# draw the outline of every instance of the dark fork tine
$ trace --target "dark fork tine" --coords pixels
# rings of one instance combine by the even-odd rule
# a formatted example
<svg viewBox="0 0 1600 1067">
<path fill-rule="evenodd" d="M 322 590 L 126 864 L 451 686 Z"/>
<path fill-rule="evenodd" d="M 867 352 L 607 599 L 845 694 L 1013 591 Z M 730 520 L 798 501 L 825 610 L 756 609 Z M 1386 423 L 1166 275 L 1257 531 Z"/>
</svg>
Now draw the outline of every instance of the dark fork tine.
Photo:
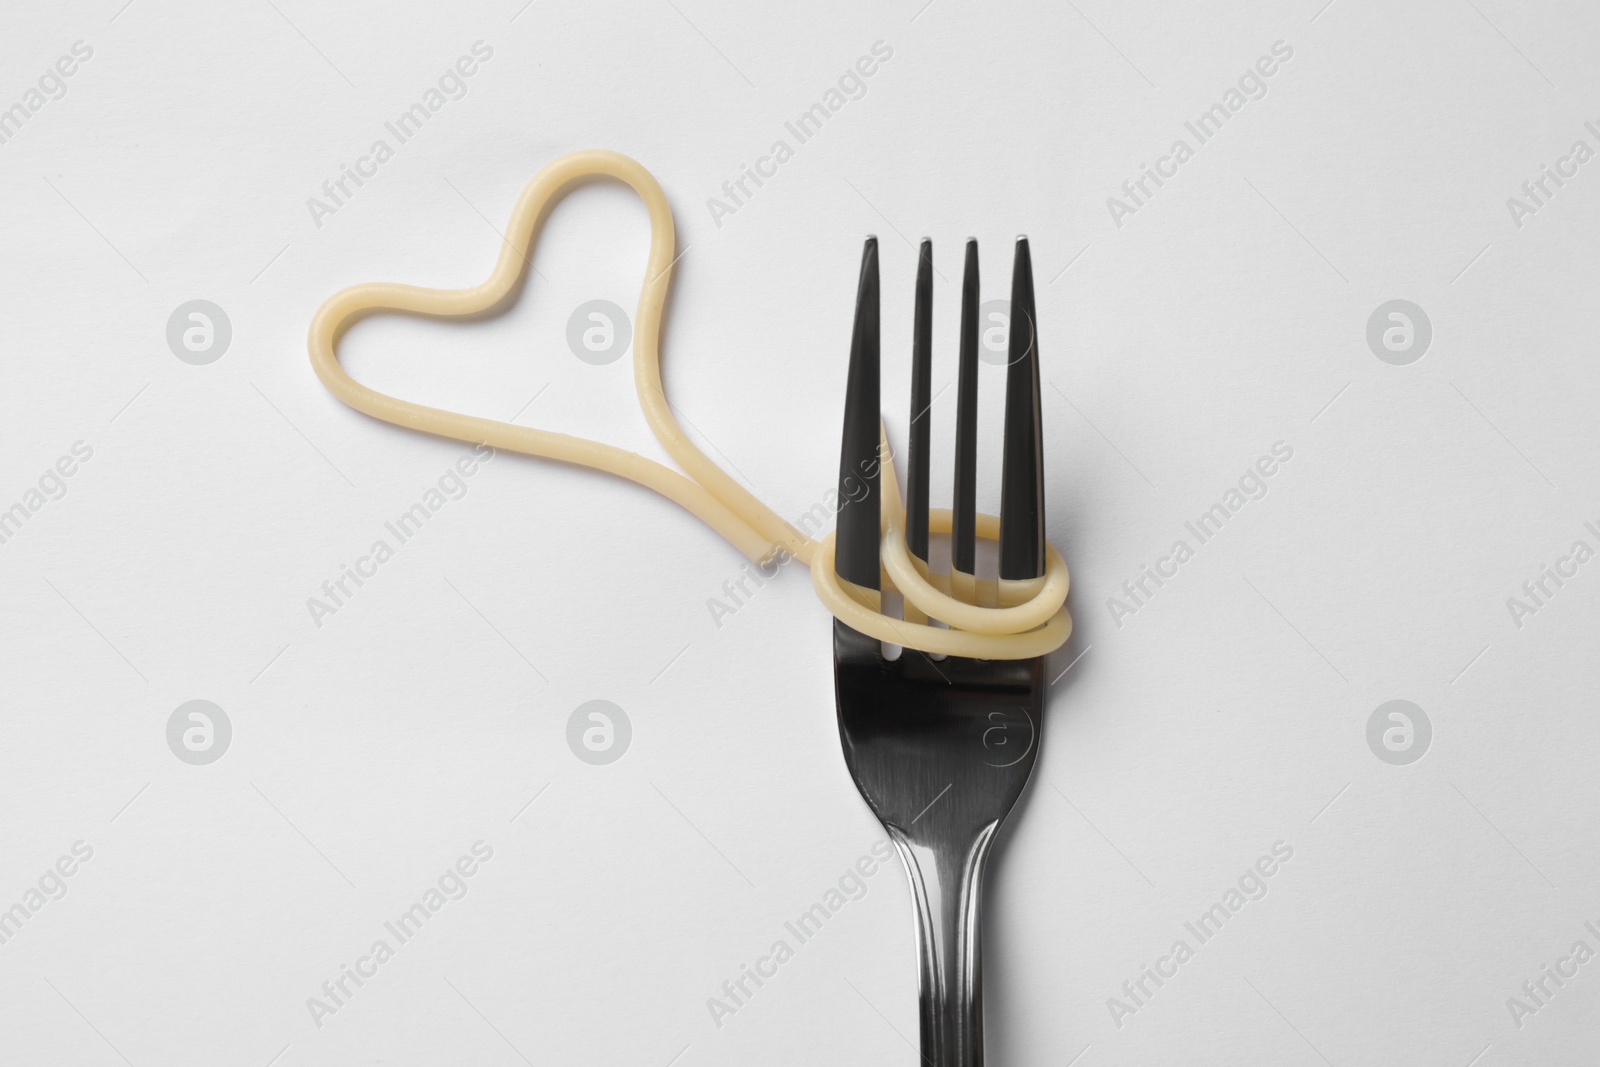
<svg viewBox="0 0 1600 1067">
<path fill-rule="evenodd" d="M 969 239 L 966 246 L 960 323 L 955 472 L 952 509 L 951 571 L 971 575 L 975 567 L 975 514 L 976 444 L 978 388 L 979 290 L 978 246 L 975 239 Z"/>
<path fill-rule="evenodd" d="M 925 562 L 928 558 L 929 518 L 929 462 L 931 417 L 930 413 L 932 308 L 932 241 L 924 238 L 920 247 L 915 292 L 909 438 L 906 498 L 906 541 L 911 555 Z"/>
<path fill-rule="evenodd" d="M 880 420 L 880 295 L 877 238 L 868 237 L 863 252 L 848 373 L 839 474 L 840 510 L 836 524 L 835 571 L 840 578 L 866 589 L 880 590 L 879 540 L 880 530 L 879 460 Z"/>
<path fill-rule="evenodd" d="M 1003 453 L 999 574 L 1002 579 L 1029 579 L 1045 574 L 1044 496 L 1039 361 L 1031 256 L 1026 236 L 1017 240 L 1013 270 Z"/>
</svg>

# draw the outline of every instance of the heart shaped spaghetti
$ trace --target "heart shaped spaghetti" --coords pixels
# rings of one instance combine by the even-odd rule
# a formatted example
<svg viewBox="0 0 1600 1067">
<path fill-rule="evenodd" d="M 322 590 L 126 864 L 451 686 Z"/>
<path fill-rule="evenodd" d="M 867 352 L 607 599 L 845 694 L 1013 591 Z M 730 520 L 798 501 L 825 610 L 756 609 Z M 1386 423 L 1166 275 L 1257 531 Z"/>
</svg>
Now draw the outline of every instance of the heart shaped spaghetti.
<svg viewBox="0 0 1600 1067">
<path fill-rule="evenodd" d="M 561 157 L 538 172 L 517 199 L 496 265 L 486 281 L 467 289 L 441 290 L 391 283 L 360 284 L 339 291 L 317 310 L 307 340 L 312 366 L 325 387 L 348 406 L 385 422 L 445 437 L 585 466 L 629 479 L 669 498 L 702 520 L 753 561 L 761 564 L 782 553 L 809 563 L 819 596 L 834 615 L 867 635 L 921 651 L 990 659 L 1032 658 L 1061 646 L 1070 634 L 1071 620 L 1064 606 L 1068 583 L 1066 566 L 1052 546 L 1047 549 L 1047 571 L 1024 603 L 1003 608 L 959 603 L 907 558 L 900 505 L 891 463 L 883 464 L 885 581 L 930 617 L 945 619 L 952 630 L 890 617 L 845 592 L 833 570 L 832 534 L 815 543 L 763 504 L 700 451 L 678 426 L 662 389 L 659 346 L 660 324 L 674 260 L 675 232 L 668 200 L 653 176 L 636 161 L 615 152 L 590 149 Z M 635 322 L 633 368 L 637 397 L 651 430 L 683 473 L 624 449 L 578 437 L 452 412 L 392 397 L 355 381 L 338 362 L 337 343 L 349 325 L 368 315 L 389 310 L 445 319 L 476 315 L 498 304 L 511 292 L 528 264 L 533 239 L 553 204 L 577 182 L 595 176 L 611 177 L 629 185 L 646 205 L 651 225 L 651 242 Z M 979 536 L 994 538 L 999 520 L 978 516 Z M 987 602 L 995 605 L 998 590 L 989 590 Z"/>
</svg>

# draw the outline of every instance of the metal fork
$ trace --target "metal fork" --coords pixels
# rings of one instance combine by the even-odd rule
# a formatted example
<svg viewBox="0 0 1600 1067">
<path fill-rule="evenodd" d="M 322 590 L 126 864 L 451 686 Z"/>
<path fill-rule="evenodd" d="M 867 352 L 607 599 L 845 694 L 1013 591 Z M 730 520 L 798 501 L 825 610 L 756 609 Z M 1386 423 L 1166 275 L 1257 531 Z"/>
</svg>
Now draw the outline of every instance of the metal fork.
<svg viewBox="0 0 1600 1067">
<path fill-rule="evenodd" d="M 838 720 L 845 759 L 860 793 L 885 827 L 905 866 L 912 889 L 919 970 L 921 1054 L 930 1067 L 981 1067 L 984 1059 L 980 942 L 982 881 L 995 834 L 1025 788 L 1038 753 L 1044 692 L 1042 660 L 989 661 L 951 657 L 938 661 L 914 651 L 886 660 L 879 643 L 835 619 L 834 650 Z M 1002 581 L 1044 575 L 1045 549 L 1039 377 L 1031 261 L 1027 240 L 1020 238 L 1015 249 L 1005 413 L 999 570 Z M 840 464 L 840 499 L 849 501 L 838 516 L 835 569 L 840 578 L 868 590 L 880 590 L 879 381 L 879 285 L 877 240 L 869 237 L 864 248 L 854 324 Z M 978 266 L 976 241 L 967 242 L 960 329 L 955 477 L 951 543 L 953 582 L 974 571 L 978 329 Z M 929 383 L 931 358 L 932 248 L 922 242 L 915 293 L 910 444 L 907 463 L 906 536 L 912 555 L 928 560 Z"/>
</svg>

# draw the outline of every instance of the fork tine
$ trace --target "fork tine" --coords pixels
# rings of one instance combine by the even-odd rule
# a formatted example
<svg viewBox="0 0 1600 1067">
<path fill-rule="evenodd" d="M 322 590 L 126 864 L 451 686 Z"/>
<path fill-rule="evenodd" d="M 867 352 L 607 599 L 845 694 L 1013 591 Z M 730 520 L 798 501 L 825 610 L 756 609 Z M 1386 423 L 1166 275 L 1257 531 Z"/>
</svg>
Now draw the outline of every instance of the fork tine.
<svg viewBox="0 0 1600 1067">
<path fill-rule="evenodd" d="M 978 247 L 975 239 L 969 239 L 966 245 L 960 323 L 955 472 L 952 509 L 951 567 L 953 585 L 962 584 L 955 574 L 973 575 L 975 566 L 975 503 L 979 314 L 979 278 Z"/>
<path fill-rule="evenodd" d="M 906 540 L 911 555 L 924 561 L 928 559 L 930 415 L 932 306 L 932 241 L 925 238 L 921 243 L 915 290 L 909 438 L 906 498 Z"/>
<path fill-rule="evenodd" d="M 838 516 L 835 550 L 835 569 L 839 577 L 861 588 L 879 590 L 880 499 L 879 486 L 880 394 L 880 295 L 877 238 L 868 237 L 863 250 L 848 374 L 839 474 L 840 511 Z"/>
<path fill-rule="evenodd" d="M 1003 453 L 999 572 L 1001 579 L 1029 579 L 1045 573 L 1044 500 L 1040 384 L 1036 319 L 1031 256 L 1027 237 L 1018 237 L 1013 269 Z"/>
</svg>

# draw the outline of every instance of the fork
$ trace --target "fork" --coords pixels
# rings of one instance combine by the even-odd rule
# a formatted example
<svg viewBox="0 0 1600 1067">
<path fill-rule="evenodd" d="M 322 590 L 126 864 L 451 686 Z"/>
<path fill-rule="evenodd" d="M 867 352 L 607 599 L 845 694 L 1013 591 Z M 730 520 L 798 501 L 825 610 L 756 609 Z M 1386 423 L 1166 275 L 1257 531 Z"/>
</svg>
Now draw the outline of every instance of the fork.
<svg viewBox="0 0 1600 1067">
<path fill-rule="evenodd" d="M 981 896 L 985 867 L 998 830 L 1027 784 L 1038 752 L 1044 691 L 1042 659 L 989 661 L 948 656 L 938 661 L 908 649 L 896 659 L 885 658 L 880 643 L 834 620 L 836 702 L 844 758 L 859 791 L 885 828 L 904 864 L 912 890 L 919 973 L 921 1056 L 932 1067 L 982 1067 L 984 1056 L 981 972 Z M 868 238 L 863 252 L 850 357 L 840 464 L 840 499 L 848 501 L 837 521 L 835 569 L 839 577 L 875 597 L 880 589 L 879 379 L 880 371 L 879 275 L 877 238 Z M 1045 574 L 1041 416 L 1031 257 L 1026 238 L 1018 238 L 1014 259 L 1005 412 L 999 557 L 1000 593 L 1008 582 Z M 971 597 L 974 570 L 979 276 L 976 240 L 967 241 L 960 321 L 955 477 L 951 534 L 951 591 Z M 931 368 L 932 247 L 921 243 L 915 291 L 910 439 L 907 462 L 905 534 L 911 553 L 924 565 L 928 559 L 929 391 Z"/>
</svg>

